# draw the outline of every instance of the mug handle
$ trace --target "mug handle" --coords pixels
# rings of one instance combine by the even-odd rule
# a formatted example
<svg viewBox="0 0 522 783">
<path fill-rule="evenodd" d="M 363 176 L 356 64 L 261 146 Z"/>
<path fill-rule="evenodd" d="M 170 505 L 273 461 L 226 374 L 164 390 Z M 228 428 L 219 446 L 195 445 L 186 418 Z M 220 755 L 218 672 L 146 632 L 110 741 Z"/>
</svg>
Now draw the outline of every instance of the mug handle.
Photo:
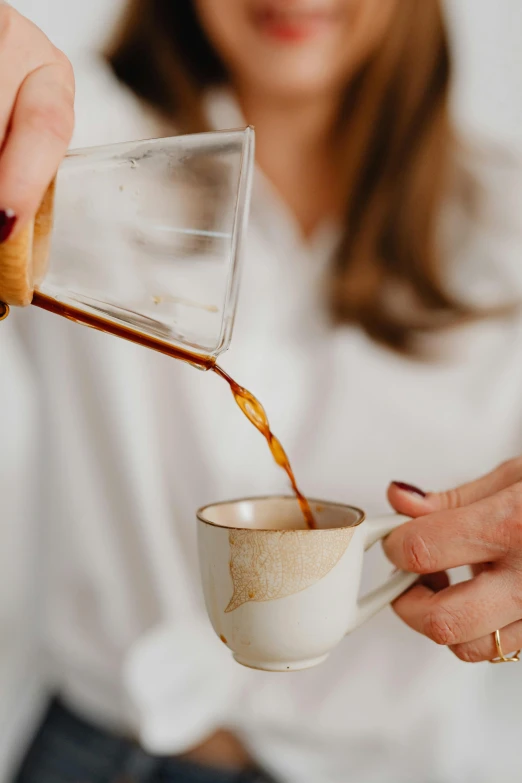
<svg viewBox="0 0 522 783">
<path fill-rule="evenodd" d="M 418 578 L 418 574 L 409 573 L 404 571 L 395 571 L 385 583 L 374 589 L 358 601 L 356 618 L 353 628 L 355 629 L 368 620 L 386 606 L 391 603 L 410 587 Z M 394 514 L 390 514 L 366 520 L 363 527 L 365 534 L 364 551 L 370 549 L 375 543 L 384 538 L 397 527 L 410 520 L 410 517 Z"/>
</svg>

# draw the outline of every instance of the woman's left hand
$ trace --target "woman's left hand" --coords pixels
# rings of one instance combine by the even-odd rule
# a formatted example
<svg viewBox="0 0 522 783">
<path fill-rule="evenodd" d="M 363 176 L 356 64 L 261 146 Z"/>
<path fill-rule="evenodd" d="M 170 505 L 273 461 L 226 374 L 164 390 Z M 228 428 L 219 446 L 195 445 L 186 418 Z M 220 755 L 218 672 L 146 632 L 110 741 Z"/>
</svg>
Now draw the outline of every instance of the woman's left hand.
<svg viewBox="0 0 522 783">
<path fill-rule="evenodd" d="M 419 519 L 404 524 L 389 535 L 384 544 L 387 556 L 397 567 L 424 576 L 422 580 L 394 603 L 395 612 L 411 627 L 441 645 L 447 645 L 462 661 L 475 662 L 489 660 L 497 656 L 493 632 L 501 628 L 501 644 L 506 654 L 522 647 L 522 457 L 500 465 L 497 469 L 476 481 L 446 492 L 424 494 L 419 490 L 398 482 L 391 484 L 388 493 L 389 500 L 397 511 Z M 445 570 L 464 565 L 472 566 L 474 576 L 468 581 L 451 586 Z"/>
</svg>

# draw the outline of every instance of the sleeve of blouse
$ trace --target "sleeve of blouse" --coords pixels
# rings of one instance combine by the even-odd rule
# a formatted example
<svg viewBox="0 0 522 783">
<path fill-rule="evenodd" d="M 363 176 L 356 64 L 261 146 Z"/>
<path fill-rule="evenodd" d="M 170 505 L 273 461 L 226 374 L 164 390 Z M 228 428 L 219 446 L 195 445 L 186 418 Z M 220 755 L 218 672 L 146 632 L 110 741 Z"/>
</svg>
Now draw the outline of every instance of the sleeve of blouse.
<svg viewBox="0 0 522 783">
<path fill-rule="evenodd" d="M 215 636 L 206 615 L 201 614 L 185 619 L 157 627 L 139 639 L 128 653 L 123 669 L 124 683 L 135 714 L 137 732 L 142 746 L 150 753 L 160 755 L 179 754 L 200 744 L 217 730 L 233 724 L 241 697 L 249 683 L 249 672 L 234 661 L 230 652 Z"/>
</svg>

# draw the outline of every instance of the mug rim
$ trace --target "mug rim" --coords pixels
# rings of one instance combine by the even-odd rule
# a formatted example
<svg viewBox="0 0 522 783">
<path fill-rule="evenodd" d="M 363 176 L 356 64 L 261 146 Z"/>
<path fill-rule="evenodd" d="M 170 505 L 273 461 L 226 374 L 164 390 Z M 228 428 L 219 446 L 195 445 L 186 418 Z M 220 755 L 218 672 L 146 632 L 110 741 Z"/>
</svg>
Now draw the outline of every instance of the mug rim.
<svg viewBox="0 0 522 783">
<path fill-rule="evenodd" d="M 341 525 L 336 527 L 322 528 L 288 529 L 266 528 L 256 528 L 241 526 L 235 526 L 223 525 L 216 523 L 204 518 L 204 514 L 210 509 L 245 502 L 251 502 L 269 500 L 294 500 L 297 504 L 297 498 L 293 495 L 267 495 L 251 496 L 216 502 L 208 504 L 199 508 L 196 513 L 198 521 L 209 526 L 224 530 L 233 530 L 258 532 L 313 533 L 319 533 L 334 530 L 350 529 L 360 526 L 366 519 L 366 512 L 358 507 L 341 502 L 320 500 L 315 498 L 307 498 L 309 503 L 327 506 L 355 511 L 358 514 L 359 518 L 356 522 L 349 525 Z"/>
</svg>

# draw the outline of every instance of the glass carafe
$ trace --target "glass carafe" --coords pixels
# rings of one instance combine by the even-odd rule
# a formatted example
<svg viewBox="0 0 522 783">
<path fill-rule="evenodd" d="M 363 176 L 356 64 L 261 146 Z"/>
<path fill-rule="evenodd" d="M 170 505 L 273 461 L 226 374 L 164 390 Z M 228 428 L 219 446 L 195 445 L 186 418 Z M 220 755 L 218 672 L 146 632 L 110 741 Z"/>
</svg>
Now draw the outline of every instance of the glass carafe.
<svg viewBox="0 0 522 783">
<path fill-rule="evenodd" d="M 199 366 L 208 366 L 230 345 L 237 297 L 240 265 L 248 217 L 254 154 L 254 134 L 251 128 L 240 130 L 214 132 L 128 143 L 73 151 L 66 156 L 34 222 L 0 247 L 0 301 L 17 306 L 31 303 L 82 323 L 186 359 L 186 353 L 202 359 Z"/>
</svg>

